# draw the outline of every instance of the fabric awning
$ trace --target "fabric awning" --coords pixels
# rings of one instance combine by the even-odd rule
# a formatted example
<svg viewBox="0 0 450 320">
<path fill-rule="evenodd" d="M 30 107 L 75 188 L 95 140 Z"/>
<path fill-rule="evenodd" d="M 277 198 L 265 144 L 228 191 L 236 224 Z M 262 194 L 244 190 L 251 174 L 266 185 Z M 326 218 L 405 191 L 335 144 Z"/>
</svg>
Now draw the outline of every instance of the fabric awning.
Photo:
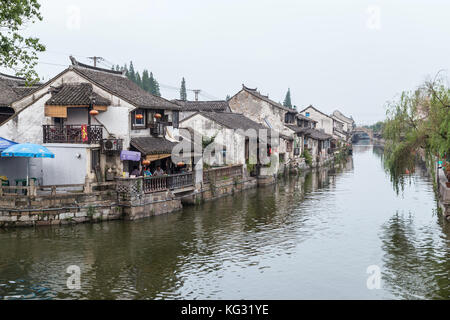
<svg viewBox="0 0 450 320">
<path fill-rule="evenodd" d="M 153 155 L 148 155 L 146 156 L 146 160 L 153 161 L 160 160 L 158 159 L 163 159 L 169 157 L 171 157 L 171 154 L 151 154 Z"/>
</svg>

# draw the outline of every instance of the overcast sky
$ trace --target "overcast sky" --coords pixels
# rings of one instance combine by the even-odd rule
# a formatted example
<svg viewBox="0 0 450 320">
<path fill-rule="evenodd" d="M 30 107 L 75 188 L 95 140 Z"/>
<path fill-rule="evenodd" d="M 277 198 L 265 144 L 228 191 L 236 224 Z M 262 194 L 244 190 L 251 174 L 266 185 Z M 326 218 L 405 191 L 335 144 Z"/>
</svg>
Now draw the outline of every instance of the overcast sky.
<svg viewBox="0 0 450 320">
<path fill-rule="evenodd" d="M 160 85 L 179 86 L 184 75 L 189 89 L 202 89 L 207 97 L 222 99 L 237 92 L 243 83 L 250 87 L 256 87 L 275 101 L 283 102 L 288 86 L 291 90 L 293 103 L 301 109 L 311 104 L 329 114 L 337 108 L 347 115 L 352 115 L 357 123 L 369 124 L 384 118 L 386 101 L 391 100 L 403 90 L 413 88 L 443 68 L 448 72 L 450 61 L 450 1 L 424 0 L 321 1 L 209 0 L 129 0 L 125 1 L 103 0 L 39 0 L 44 22 L 30 26 L 26 32 L 39 37 L 49 50 L 40 56 L 38 72 L 46 80 L 63 70 L 69 63 L 68 55 L 73 54 L 80 62 L 89 63 L 86 57 L 94 55 L 104 57 L 108 62 L 121 65 L 132 60 L 138 72 L 145 68 L 153 72 Z M 171 99 L 180 96 L 176 90 L 162 88 L 162 96 Z M 189 91 L 188 98 L 193 100 L 193 94 Z"/>
</svg>

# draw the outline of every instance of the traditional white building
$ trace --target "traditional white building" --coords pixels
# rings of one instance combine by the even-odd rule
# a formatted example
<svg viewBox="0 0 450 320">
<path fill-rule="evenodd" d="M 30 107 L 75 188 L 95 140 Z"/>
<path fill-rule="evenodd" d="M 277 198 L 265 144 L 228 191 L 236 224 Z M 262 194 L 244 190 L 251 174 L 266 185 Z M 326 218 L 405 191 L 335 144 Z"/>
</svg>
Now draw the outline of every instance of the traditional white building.
<svg viewBox="0 0 450 320">
<path fill-rule="evenodd" d="M 120 151 L 128 149 L 141 151 L 143 157 L 152 157 L 156 154 L 167 153 L 168 144 L 175 144 L 173 137 L 178 126 L 179 106 L 165 99 L 149 94 L 130 80 L 121 72 L 94 67 L 80 63 L 71 57 L 72 65 L 44 84 L 31 90 L 10 104 L 11 113 L 0 126 L 0 136 L 16 142 L 43 144 L 56 155 L 55 159 L 40 159 L 31 172 L 44 185 L 84 183 L 86 178 L 92 181 L 100 181 L 108 168 L 113 170 L 118 174 L 130 170 L 130 165 L 119 158 Z M 138 150 L 137 146 L 152 146 L 144 150 Z"/>
<path fill-rule="evenodd" d="M 331 135 L 333 135 L 333 129 L 334 127 L 333 120 L 331 117 L 317 109 L 311 105 L 299 112 L 301 114 L 308 118 L 310 118 L 316 121 L 316 128 L 320 130 L 323 130 L 324 133 Z"/>
<path fill-rule="evenodd" d="M 242 89 L 237 93 L 228 101 L 231 111 L 236 113 L 240 113 L 252 120 L 268 128 L 279 132 L 281 137 L 279 151 L 280 157 L 285 163 L 294 158 L 294 131 L 285 126 L 291 118 L 294 119 L 297 112 L 295 109 L 288 108 L 272 100 L 267 96 L 263 95 L 255 89 L 251 89 L 242 84 Z"/>
<path fill-rule="evenodd" d="M 267 175 L 273 174 L 278 171 L 279 163 L 279 140 L 278 133 L 238 113 L 222 112 L 218 113 L 212 112 L 198 112 L 180 121 L 180 131 L 184 128 L 189 128 L 198 133 L 203 137 L 203 141 L 210 141 L 211 147 L 203 153 L 204 160 L 207 164 L 213 166 L 241 164 L 245 166 L 249 164 L 262 165 L 271 161 L 273 172 L 268 172 L 269 168 L 261 170 Z M 263 160 L 259 151 L 260 147 L 263 155 L 267 159 Z"/>
<path fill-rule="evenodd" d="M 332 118 L 341 122 L 343 125 L 342 129 L 346 134 L 350 134 L 353 129 L 355 125 L 354 121 L 352 117 L 346 117 L 344 114 L 337 110 L 335 110 L 331 115 Z"/>
</svg>

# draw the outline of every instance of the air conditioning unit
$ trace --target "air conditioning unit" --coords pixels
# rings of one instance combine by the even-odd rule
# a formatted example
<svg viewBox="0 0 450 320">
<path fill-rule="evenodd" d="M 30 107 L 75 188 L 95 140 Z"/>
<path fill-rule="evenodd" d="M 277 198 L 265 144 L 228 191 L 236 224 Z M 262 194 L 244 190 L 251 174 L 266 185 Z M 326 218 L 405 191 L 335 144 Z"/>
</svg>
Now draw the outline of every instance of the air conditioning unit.
<svg viewBox="0 0 450 320">
<path fill-rule="evenodd" d="M 101 142 L 101 148 L 103 152 L 113 153 L 122 151 L 122 139 L 103 139 Z"/>
</svg>

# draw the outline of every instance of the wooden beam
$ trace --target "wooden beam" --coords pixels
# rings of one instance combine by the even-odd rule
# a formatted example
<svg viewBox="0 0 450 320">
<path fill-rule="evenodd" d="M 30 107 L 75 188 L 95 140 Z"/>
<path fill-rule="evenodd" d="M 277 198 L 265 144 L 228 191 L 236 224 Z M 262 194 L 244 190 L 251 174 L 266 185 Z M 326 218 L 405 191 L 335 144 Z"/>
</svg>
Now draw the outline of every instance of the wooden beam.
<svg viewBox="0 0 450 320">
<path fill-rule="evenodd" d="M 67 118 L 67 108 L 64 106 L 45 106 L 45 116 L 51 117 L 66 118 Z"/>
</svg>

